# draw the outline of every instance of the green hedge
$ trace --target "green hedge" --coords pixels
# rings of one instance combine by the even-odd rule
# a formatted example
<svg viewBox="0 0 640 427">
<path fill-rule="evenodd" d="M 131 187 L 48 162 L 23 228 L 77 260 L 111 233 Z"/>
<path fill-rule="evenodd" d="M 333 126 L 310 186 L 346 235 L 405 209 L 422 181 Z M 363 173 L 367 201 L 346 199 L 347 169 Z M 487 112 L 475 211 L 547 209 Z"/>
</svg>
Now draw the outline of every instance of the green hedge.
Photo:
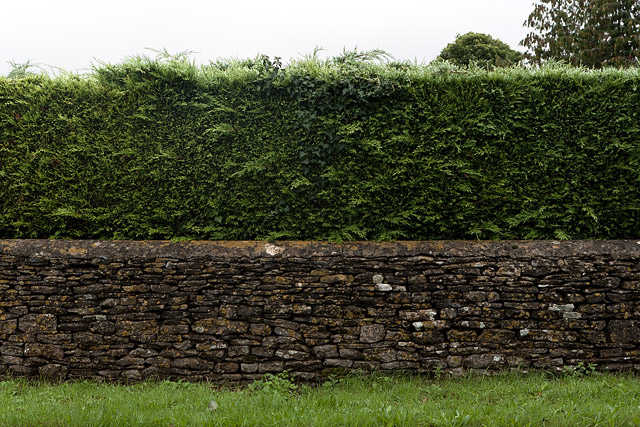
<svg viewBox="0 0 640 427">
<path fill-rule="evenodd" d="M 267 59 L 220 62 L 199 68 L 182 59 L 156 60 L 138 57 L 116 65 L 102 65 L 85 76 L 0 78 L 0 238 L 83 238 L 132 239 L 181 238 L 216 239 L 417 239 L 541 239 L 640 238 L 640 73 L 637 69 L 594 71 L 555 66 L 538 69 L 479 70 L 455 68 L 446 64 L 423 66 L 401 63 L 376 64 L 347 55 L 324 61 L 312 58 L 283 67 Z"/>
</svg>

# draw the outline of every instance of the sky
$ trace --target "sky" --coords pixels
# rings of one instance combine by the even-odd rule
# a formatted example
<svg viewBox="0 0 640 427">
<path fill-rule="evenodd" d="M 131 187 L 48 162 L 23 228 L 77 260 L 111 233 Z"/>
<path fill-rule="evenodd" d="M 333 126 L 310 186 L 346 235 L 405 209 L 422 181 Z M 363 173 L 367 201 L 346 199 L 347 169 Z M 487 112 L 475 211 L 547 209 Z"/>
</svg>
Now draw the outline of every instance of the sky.
<svg viewBox="0 0 640 427">
<path fill-rule="evenodd" d="M 165 50 L 171 53 L 193 51 L 191 57 L 197 64 L 228 58 L 252 58 L 259 54 L 282 57 L 285 62 L 312 53 L 315 47 L 322 47 L 321 56 L 330 57 L 355 48 L 359 50 L 383 49 L 397 59 L 424 62 L 432 61 L 446 45 L 455 40 L 456 35 L 471 31 L 489 34 L 520 51 L 525 50 L 518 44 L 528 32 L 523 23 L 534 8 L 534 0 L 326 0 L 322 1 L 288 0 L 117 0 L 9 0 L 3 3 L 0 18 L 0 75 L 6 75 L 11 68 L 9 61 L 21 64 L 29 60 L 50 71 L 56 67 L 69 71 L 83 73 L 99 62 L 117 63 L 128 57 L 140 54 L 156 56 L 150 49 Z"/>
</svg>

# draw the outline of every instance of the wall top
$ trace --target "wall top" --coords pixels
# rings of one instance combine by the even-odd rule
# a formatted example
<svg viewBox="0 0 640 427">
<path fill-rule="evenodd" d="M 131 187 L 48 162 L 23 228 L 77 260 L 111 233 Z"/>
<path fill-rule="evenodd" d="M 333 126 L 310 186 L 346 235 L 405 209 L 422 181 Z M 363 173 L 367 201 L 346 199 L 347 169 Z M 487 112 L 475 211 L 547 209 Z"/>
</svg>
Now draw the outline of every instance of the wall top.
<svg viewBox="0 0 640 427">
<path fill-rule="evenodd" d="M 72 240 L 17 239 L 0 240 L 0 255 L 52 258 L 63 258 L 90 259 L 104 257 L 112 260 L 144 258 L 265 258 L 319 257 L 370 258 L 382 258 L 416 256 L 450 257 L 467 256 L 502 257 L 514 258 L 539 256 L 563 258 L 577 256 L 610 256 L 617 259 L 640 259 L 640 241 L 632 240 L 526 241 L 410 241 L 380 242 L 360 241 L 341 244 L 313 241 L 179 241 Z"/>
</svg>

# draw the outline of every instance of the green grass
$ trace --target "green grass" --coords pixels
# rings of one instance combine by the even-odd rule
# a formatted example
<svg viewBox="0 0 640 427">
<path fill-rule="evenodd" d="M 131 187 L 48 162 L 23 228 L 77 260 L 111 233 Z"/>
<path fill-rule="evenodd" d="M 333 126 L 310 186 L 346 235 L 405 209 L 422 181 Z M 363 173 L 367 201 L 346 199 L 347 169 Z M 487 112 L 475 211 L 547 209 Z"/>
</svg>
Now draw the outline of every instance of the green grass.
<svg viewBox="0 0 640 427">
<path fill-rule="evenodd" d="M 173 426 L 185 425 L 260 426 L 579 426 L 615 426 L 640 425 L 640 379 L 632 375 L 612 374 L 551 375 L 539 372 L 527 374 L 507 374 L 496 376 L 469 375 L 463 378 L 432 378 L 403 376 L 357 375 L 338 380 L 333 379 L 319 386 L 296 385 L 286 375 L 272 376 L 241 389 L 223 388 L 203 383 L 195 384 L 180 382 L 150 382 L 127 386 L 94 383 L 86 381 L 55 384 L 14 379 L 0 382 L 0 425 L 34 425 L 135 426 L 146 425 Z"/>
</svg>

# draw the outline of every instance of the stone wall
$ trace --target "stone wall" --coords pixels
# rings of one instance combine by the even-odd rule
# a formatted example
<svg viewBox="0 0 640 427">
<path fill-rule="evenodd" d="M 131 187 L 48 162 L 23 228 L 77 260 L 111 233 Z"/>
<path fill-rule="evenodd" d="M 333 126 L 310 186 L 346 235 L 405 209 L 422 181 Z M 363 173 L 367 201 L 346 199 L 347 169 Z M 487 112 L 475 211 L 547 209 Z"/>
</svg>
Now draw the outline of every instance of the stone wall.
<svg viewBox="0 0 640 427">
<path fill-rule="evenodd" d="M 415 242 L 334 244 L 322 242 L 181 242 L 0 240 L 0 371 L 25 376 L 83 377 L 111 379 L 174 378 L 243 381 L 257 378 L 265 373 L 286 370 L 308 379 L 349 369 L 431 371 L 437 367 L 457 372 L 465 368 L 495 370 L 514 366 L 548 368 L 594 363 L 603 369 L 640 368 L 640 241 Z"/>
</svg>

